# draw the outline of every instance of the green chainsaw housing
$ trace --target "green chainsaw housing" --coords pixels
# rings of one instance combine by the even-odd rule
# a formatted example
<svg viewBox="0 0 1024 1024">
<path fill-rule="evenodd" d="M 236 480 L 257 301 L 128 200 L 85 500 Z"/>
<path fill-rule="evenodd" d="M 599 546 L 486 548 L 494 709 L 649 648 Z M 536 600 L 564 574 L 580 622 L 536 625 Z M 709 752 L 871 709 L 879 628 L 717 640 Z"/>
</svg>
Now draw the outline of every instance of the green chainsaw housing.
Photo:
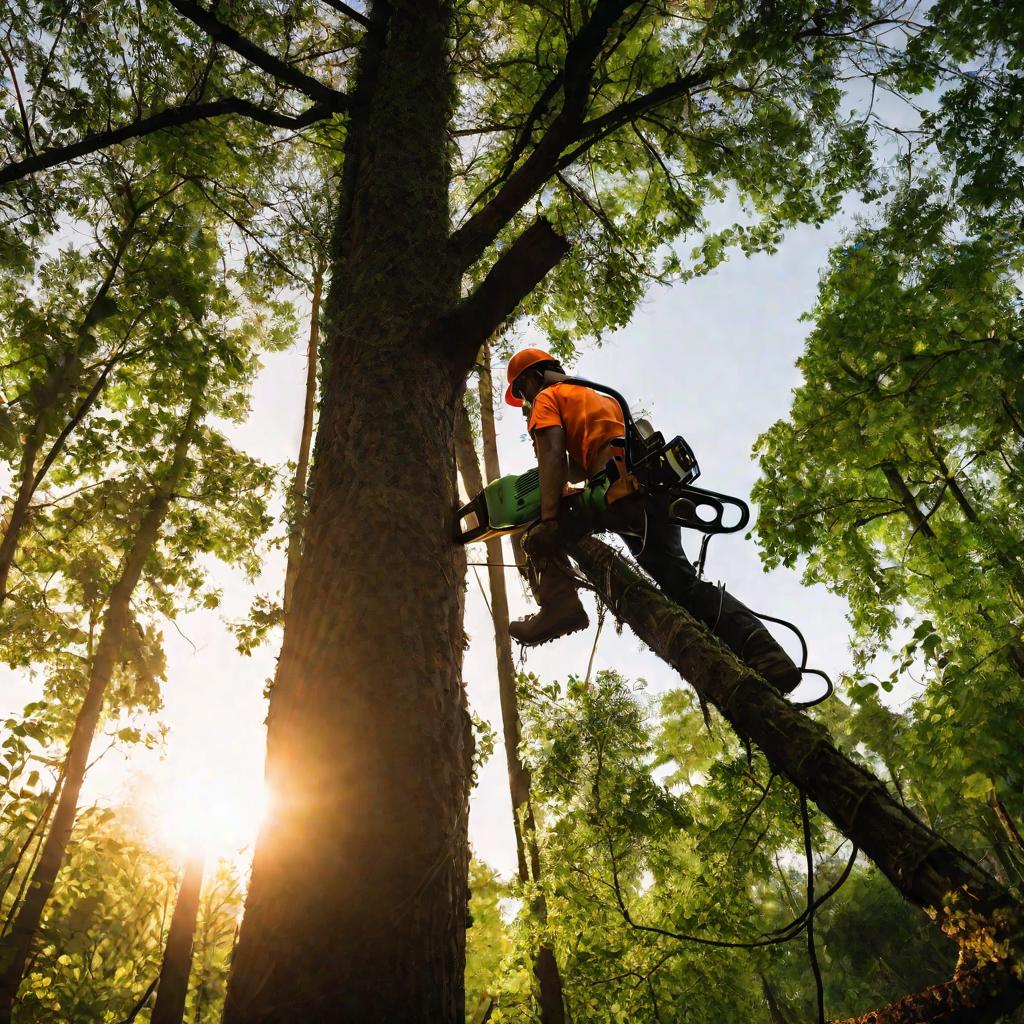
<svg viewBox="0 0 1024 1024">
<path fill-rule="evenodd" d="M 541 498 L 539 471 L 534 468 L 521 475 L 510 474 L 491 482 L 477 496 L 458 510 L 457 539 L 462 543 L 486 540 L 520 530 L 540 518 Z M 575 494 L 582 507 L 596 516 L 605 508 L 609 481 L 605 477 L 590 484 Z"/>
</svg>

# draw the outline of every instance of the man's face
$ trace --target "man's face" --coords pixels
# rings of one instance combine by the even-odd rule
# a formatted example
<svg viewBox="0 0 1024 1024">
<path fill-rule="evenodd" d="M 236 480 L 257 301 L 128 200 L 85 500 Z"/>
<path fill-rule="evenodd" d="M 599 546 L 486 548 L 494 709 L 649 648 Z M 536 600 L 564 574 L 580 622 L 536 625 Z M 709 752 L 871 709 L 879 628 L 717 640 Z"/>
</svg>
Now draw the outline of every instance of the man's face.
<svg viewBox="0 0 1024 1024">
<path fill-rule="evenodd" d="M 531 405 L 543 386 L 543 379 L 541 373 L 531 369 L 525 371 L 516 379 L 513 389 L 513 393 L 518 395 L 527 405 Z"/>
</svg>

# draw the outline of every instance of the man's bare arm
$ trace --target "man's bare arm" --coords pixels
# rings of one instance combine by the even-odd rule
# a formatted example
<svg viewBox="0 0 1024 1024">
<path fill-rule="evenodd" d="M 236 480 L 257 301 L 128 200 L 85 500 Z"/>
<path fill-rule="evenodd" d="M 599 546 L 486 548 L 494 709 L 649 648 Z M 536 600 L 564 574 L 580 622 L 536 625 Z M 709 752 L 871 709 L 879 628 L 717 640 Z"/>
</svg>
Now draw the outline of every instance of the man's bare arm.
<svg viewBox="0 0 1024 1024">
<path fill-rule="evenodd" d="M 538 460 L 541 497 L 541 520 L 557 519 L 560 501 L 568 478 L 568 469 L 564 429 L 558 425 L 536 430 L 534 437 Z"/>
</svg>

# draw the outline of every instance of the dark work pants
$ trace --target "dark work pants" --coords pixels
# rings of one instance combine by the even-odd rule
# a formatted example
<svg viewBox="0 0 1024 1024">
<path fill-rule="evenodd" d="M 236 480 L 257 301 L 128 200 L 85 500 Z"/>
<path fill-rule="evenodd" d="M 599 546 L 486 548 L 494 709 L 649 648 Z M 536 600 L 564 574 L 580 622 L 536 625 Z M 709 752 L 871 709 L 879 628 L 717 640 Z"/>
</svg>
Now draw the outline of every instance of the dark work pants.
<svg viewBox="0 0 1024 1024">
<path fill-rule="evenodd" d="M 682 544 L 682 529 L 669 520 L 667 504 L 651 497 L 632 496 L 614 503 L 605 510 L 600 527 L 620 535 L 642 568 L 652 577 L 664 594 L 704 624 L 742 660 L 746 650 L 761 649 L 775 642 L 762 622 L 743 604 L 724 589 L 698 577 L 695 567 L 686 554 Z"/>
</svg>

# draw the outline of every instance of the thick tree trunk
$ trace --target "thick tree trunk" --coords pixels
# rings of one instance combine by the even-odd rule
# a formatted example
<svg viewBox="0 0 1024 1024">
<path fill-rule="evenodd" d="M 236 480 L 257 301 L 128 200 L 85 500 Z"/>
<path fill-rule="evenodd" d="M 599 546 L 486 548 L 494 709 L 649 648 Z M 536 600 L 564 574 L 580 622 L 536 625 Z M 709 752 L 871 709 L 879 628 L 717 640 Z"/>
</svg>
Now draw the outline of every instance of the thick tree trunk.
<svg viewBox="0 0 1024 1024">
<path fill-rule="evenodd" d="M 503 565 L 504 553 L 500 537 L 486 541 L 487 565 L 495 641 L 499 694 L 517 857 L 518 873 L 521 883 L 540 882 L 541 866 L 530 794 L 530 773 L 519 754 L 521 734 L 516 675 L 509 632 L 509 612 Z M 540 946 L 534 960 L 534 973 L 538 981 L 540 1013 L 543 1024 L 562 1024 L 566 1019 L 562 981 L 553 949 L 546 943 Z M 472 495 L 482 490 L 484 483 L 480 470 L 467 412 L 463 411 L 456 432 L 456 449 L 459 467 L 468 492 Z M 483 443 L 489 481 L 500 476 L 490 390 L 490 376 L 481 374 L 480 390 Z M 546 903 L 541 895 L 532 910 L 542 922 L 546 922 Z M 483 355 L 486 364 L 488 356 L 486 349 Z"/>
<path fill-rule="evenodd" d="M 316 466 L 300 566 L 269 712 L 267 771 L 273 810 L 259 840 L 225 1010 L 225 1024 L 323 1024 L 340 1021 L 451 1024 L 464 1019 L 468 772 L 473 746 L 461 683 L 463 558 L 452 543 L 456 497 L 453 438 L 465 367 L 455 365 L 432 329 L 458 301 L 459 278 L 445 254 L 449 227 L 447 138 L 452 90 L 447 67 L 450 10 L 431 1 L 375 6 L 355 89 L 356 104 L 348 137 L 325 323 L 327 345 Z"/>
<path fill-rule="evenodd" d="M 957 909 L 991 920 L 994 911 L 1018 912 L 1009 895 L 986 873 L 902 806 L 876 777 L 838 751 L 824 726 L 793 706 L 724 648 L 702 625 L 660 593 L 650 582 L 606 545 L 590 537 L 574 548 L 574 556 L 603 601 L 660 657 L 677 669 L 702 697 L 719 710 L 741 738 L 757 744 L 777 772 L 785 776 L 810 797 L 845 836 L 854 841 L 906 898 L 948 922 L 947 903 L 955 899 Z"/>
<path fill-rule="evenodd" d="M 174 493 L 180 484 L 186 468 L 188 451 L 200 412 L 198 404 L 193 401 L 176 444 L 169 467 L 142 518 L 108 602 L 103 629 L 92 663 L 86 694 L 71 736 L 63 785 L 50 828 L 25 898 L 16 916 L 12 930 L 0 945 L 0 1024 L 9 1024 L 12 1007 L 44 910 L 64 858 L 73 827 L 92 742 L 101 714 L 106 689 L 121 656 L 125 631 L 129 627 L 131 597 L 141 576 L 145 562 L 156 543 Z"/>
<path fill-rule="evenodd" d="M 316 403 L 319 352 L 320 311 L 324 274 L 318 266 L 313 275 L 312 303 L 307 354 L 307 375 L 303 417 L 298 456 L 290 490 L 292 520 L 287 550 L 286 573 L 283 602 L 283 611 L 286 616 L 291 605 L 301 557 L 302 545 L 302 531 L 306 515 L 307 481 Z"/>
<path fill-rule="evenodd" d="M 183 1020 L 191 966 L 193 942 L 203 878 L 203 861 L 201 857 L 190 857 L 186 863 L 172 918 L 158 982 L 157 996 L 150 1024 L 182 1024 Z"/>
</svg>

